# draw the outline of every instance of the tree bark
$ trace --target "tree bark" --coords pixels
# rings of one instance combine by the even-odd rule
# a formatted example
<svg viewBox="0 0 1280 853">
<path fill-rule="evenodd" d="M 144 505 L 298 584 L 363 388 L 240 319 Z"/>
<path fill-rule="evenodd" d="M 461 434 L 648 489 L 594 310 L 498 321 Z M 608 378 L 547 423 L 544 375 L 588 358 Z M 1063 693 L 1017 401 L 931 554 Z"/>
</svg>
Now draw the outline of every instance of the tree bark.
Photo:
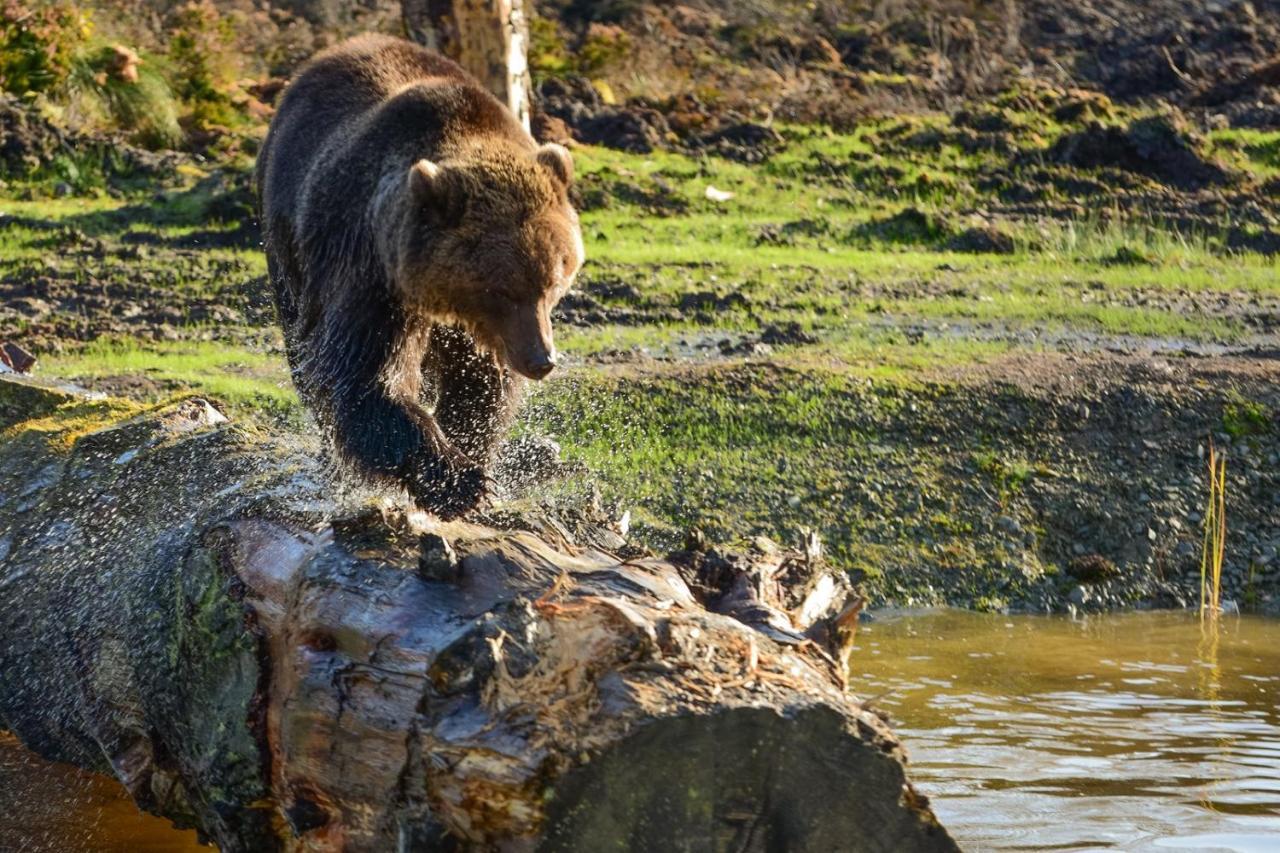
<svg viewBox="0 0 1280 853">
<path fill-rule="evenodd" d="M 531 81 L 527 60 L 529 29 L 523 0 L 402 0 L 402 16 L 410 38 L 451 58 L 473 75 L 507 106 L 528 131 L 531 123 Z"/>
<path fill-rule="evenodd" d="M 761 543 L 747 555 L 725 555 L 696 542 L 674 558 L 618 558 L 597 543 L 618 543 L 618 533 L 529 514 L 519 530 L 432 519 L 367 500 L 338 499 L 310 441 L 237 427 L 200 399 L 136 413 L 118 401 L 92 400 L 18 379 L 0 379 L 0 721 L 40 755 L 116 775 L 142 808 L 198 830 L 225 851 L 554 850 L 955 850 L 955 846 L 905 776 L 903 749 L 883 721 L 845 692 L 840 657 L 861 603 L 817 558 Z"/>
</svg>

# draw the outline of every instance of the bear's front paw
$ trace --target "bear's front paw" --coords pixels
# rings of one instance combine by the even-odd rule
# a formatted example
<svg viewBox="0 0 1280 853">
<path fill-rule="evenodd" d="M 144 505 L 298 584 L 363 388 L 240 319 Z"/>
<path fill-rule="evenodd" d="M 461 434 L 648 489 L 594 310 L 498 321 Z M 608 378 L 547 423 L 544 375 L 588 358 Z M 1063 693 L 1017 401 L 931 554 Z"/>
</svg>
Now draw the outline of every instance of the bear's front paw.
<svg viewBox="0 0 1280 853">
<path fill-rule="evenodd" d="M 486 495 L 489 479 L 484 469 L 460 454 L 455 458 L 436 457 L 422 462 L 415 466 L 408 484 L 409 490 L 418 506 L 444 520 L 450 520 L 460 517 L 476 507 Z"/>
</svg>

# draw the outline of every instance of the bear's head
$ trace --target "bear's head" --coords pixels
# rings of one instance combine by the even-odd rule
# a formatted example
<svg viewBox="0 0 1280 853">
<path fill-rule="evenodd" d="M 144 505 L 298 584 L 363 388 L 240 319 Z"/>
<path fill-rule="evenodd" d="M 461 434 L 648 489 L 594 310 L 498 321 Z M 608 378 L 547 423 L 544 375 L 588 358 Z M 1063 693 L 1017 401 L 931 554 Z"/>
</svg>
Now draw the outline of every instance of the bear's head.
<svg viewBox="0 0 1280 853">
<path fill-rule="evenodd" d="M 549 375 L 557 360 L 549 313 L 571 285 L 583 261 L 583 247 L 577 215 L 568 198 L 573 164 L 567 149 L 550 143 L 532 152 L 513 148 L 482 148 L 473 155 L 434 163 L 424 159 L 413 164 L 408 175 L 409 227 L 402 234 L 396 285 L 406 306 L 432 319 L 456 323 L 467 329 L 480 344 L 518 373 L 537 380 Z"/>
</svg>

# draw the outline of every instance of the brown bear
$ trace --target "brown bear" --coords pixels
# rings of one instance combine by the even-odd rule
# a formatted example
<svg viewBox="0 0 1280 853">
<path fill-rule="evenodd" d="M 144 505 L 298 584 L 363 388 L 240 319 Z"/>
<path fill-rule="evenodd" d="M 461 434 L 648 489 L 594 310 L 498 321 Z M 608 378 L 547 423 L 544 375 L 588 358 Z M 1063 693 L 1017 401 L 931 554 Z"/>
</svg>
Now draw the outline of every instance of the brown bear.
<svg viewBox="0 0 1280 853">
<path fill-rule="evenodd" d="M 446 519 L 472 509 L 487 492 L 486 467 L 514 412 L 524 378 L 543 379 L 557 364 L 549 313 L 571 284 L 584 259 L 577 215 L 568 198 L 573 163 L 563 146 L 537 145 L 507 109 L 455 63 L 404 40 L 364 35 L 322 52 L 305 65 L 285 91 L 257 161 L 257 189 L 269 271 L 295 386 L 342 460 L 369 479 L 403 485 L 421 507 Z"/>
</svg>

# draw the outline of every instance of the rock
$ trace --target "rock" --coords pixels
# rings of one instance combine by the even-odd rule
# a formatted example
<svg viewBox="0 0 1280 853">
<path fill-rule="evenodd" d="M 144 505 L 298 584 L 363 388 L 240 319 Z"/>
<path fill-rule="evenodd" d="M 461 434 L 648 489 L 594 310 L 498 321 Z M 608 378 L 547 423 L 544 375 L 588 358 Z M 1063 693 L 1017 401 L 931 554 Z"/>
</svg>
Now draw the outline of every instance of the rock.
<svg viewBox="0 0 1280 853">
<path fill-rule="evenodd" d="M 786 322 L 768 324 L 761 331 L 759 338 L 760 342 L 772 346 L 810 344 L 817 343 L 819 338 L 804 330 L 797 321 L 784 321 Z"/>
<path fill-rule="evenodd" d="M 732 200 L 735 196 L 734 192 L 720 189 L 708 183 L 704 191 L 704 195 L 706 199 L 715 203 L 723 203 Z"/>
<path fill-rule="evenodd" d="M 1008 516 L 1000 516 L 995 519 L 995 526 L 1002 531 L 1012 536 L 1020 536 L 1023 531 L 1022 526 L 1014 519 Z"/>
<path fill-rule="evenodd" d="M 663 115 L 652 108 L 637 106 L 605 108 L 597 115 L 574 128 L 574 135 L 582 142 L 601 145 L 633 153 L 649 153 L 662 144 L 670 130 Z"/>
<path fill-rule="evenodd" d="M 955 236 L 947 243 L 947 248 L 953 251 L 978 254 L 1013 254 L 1016 250 L 1016 244 L 1012 236 L 994 227 L 981 226 L 968 228 Z"/>
<path fill-rule="evenodd" d="M 42 417 L 63 405 L 79 399 L 84 392 L 70 386 L 22 376 L 8 374 L 0 377 L 0 431 L 20 421 Z"/>
<path fill-rule="evenodd" d="M 707 152 L 733 160 L 746 163 L 760 163 L 784 147 L 784 139 L 776 130 L 761 124 L 744 122 L 729 125 L 701 138 L 696 145 Z"/>
<path fill-rule="evenodd" d="M 572 131 L 566 122 L 555 116 L 549 115 L 541 111 L 534 111 L 531 124 L 532 134 L 539 143 L 554 143 L 568 146 L 574 142 Z"/>
<path fill-rule="evenodd" d="M 1234 178 L 1222 164 L 1203 153 L 1204 143 L 1179 114 L 1171 113 L 1136 120 L 1126 127 L 1107 126 L 1094 121 L 1084 130 L 1062 136 L 1046 153 L 1057 163 L 1083 168 L 1115 168 L 1147 176 L 1178 189 L 1195 190 L 1232 183 Z"/>
</svg>

